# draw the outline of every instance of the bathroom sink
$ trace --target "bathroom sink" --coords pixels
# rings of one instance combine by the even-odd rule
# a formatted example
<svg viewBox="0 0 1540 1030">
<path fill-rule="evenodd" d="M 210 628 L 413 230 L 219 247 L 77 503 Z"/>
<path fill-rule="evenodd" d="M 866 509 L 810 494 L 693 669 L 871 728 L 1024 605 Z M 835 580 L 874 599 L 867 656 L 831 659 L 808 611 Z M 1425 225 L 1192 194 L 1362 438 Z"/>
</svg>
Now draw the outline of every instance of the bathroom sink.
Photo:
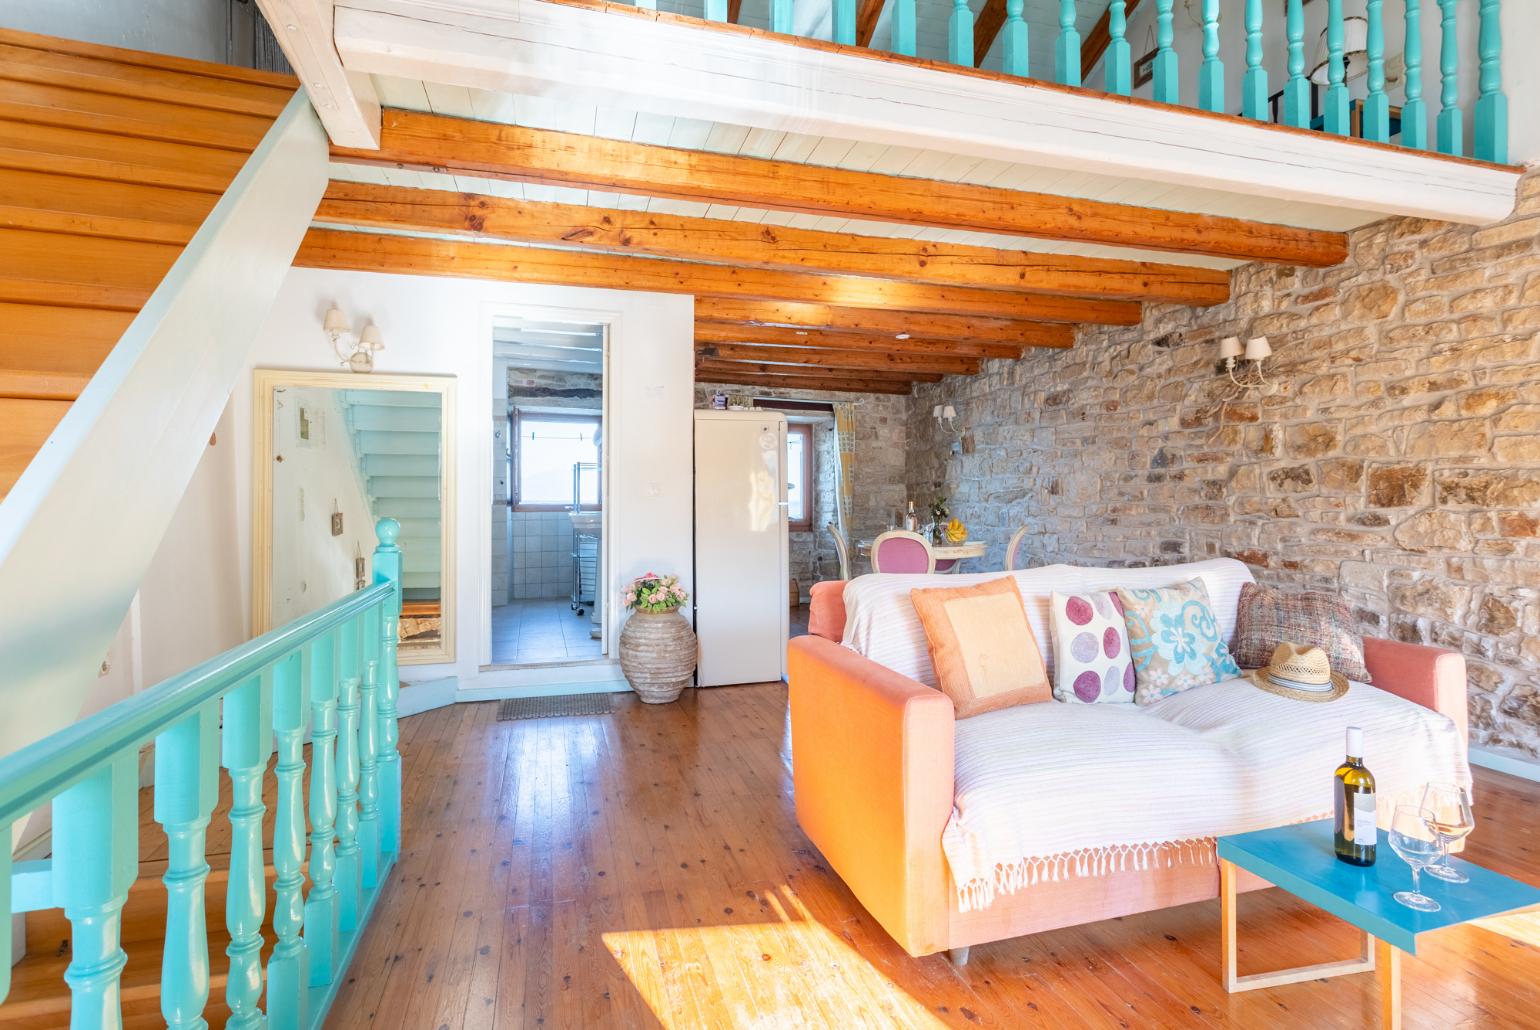
<svg viewBox="0 0 1540 1030">
<path fill-rule="evenodd" d="M 595 533 L 600 531 L 602 526 L 602 512 L 596 511 L 587 511 L 578 513 L 568 512 L 573 528 L 575 532 Z"/>
</svg>

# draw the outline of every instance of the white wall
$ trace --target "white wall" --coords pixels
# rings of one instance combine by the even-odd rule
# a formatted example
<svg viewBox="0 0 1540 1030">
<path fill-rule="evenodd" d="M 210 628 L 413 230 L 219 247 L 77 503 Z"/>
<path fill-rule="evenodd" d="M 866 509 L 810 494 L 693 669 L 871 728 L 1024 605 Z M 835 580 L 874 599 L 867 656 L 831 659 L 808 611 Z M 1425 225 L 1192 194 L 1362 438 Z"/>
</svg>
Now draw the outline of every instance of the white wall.
<svg viewBox="0 0 1540 1030">
<path fill-rule="evenodd" d="M 323 312 L 334 303 L 356 320 L 369 319 L 382 328 L 386 345 L 375 363 L 380 372 L 445 374 L 457 377 L 456 531 L 456 661 L 447 665 L 401 667 L 405 682 L 424 683 L 454 676 L 461 689 L 476 689 L 480 666 L 489 660 L 487 607 L 490 595 L 491 434 L 493 365 L 490 327 L 495 314 L 534 313 L 540 318 L 604 322 L 610 325 L 608 420 L 618 431 L 606 433 L 610 528 L 607 537 L 608 635 L 613 641 L 624 615 L 617 602 L 622 583 L 652 567 L 677 572 L 692 590 L 692 473 L 693 301 L 683 296 L 303 269 L 292 269 L 262 330 L 250 364 L 230 399 L 230 436 L 204 460 L 229 482 L 225 496 L 190 495 L 177 519 L 202 525 L 216 537 L 230 524 L 238 575 L 189 577 L 181 597 L 187 612 L 210 603 L 202 594 L 221 582 L 220 603 L 239 603 L 242 625 L 249 625 L 251 558 L 252 393 L 250 367 L 330 369 L 333 359 L 319 328 Z M 147 635 L 170 634 L 186 612 L 145 611 Z"/>
<path fill-rule="evenodd" d="M 101 44 L 216 62 L 244 63 L 241 58 L 250 51 L 250 33 L 255 4 L 237 4 L 229 0 L 6 0 L 0 7 L 0 26 Z"/>
</svg>

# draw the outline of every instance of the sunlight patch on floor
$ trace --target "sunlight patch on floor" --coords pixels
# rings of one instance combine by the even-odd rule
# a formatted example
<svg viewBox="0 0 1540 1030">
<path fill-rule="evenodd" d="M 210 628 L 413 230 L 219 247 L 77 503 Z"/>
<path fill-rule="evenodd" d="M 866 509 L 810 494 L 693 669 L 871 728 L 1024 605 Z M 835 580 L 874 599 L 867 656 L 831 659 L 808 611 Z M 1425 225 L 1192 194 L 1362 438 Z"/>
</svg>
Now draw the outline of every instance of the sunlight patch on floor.
<svg viewBox="0 0 1540 1030">
<path fill-rule="evenodd" d="M 848 1014 L 868 998 L 870 1007 L 861 1025 L 924 1028 L 945 1026 L 939 1018 L 878 970 L 835 933 L 807 913 L 791 892 L 779 889 L 770 896 L 770 914 L 780 917 L 769 921 L 690 927 L 672 927 L 604 932 L 601 936 L 606 949 L 663 1027 L 697 1027 L 703 1022 L 762 1030 L 822 1025 L 821 1012 Z M 673 966 L 670 955 L 709 955 L 707 963 L 691 960 Z"/>
</svg>

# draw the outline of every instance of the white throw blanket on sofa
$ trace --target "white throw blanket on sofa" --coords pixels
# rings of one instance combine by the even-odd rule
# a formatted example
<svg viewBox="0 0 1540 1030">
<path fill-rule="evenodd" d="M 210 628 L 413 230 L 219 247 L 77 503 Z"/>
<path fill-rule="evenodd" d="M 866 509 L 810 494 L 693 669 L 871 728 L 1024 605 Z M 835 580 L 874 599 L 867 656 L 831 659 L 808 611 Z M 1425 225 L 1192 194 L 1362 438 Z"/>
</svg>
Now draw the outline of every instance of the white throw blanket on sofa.
<svg viewBox="0 0 1540 1030">
<path fill-rule="evenodd" d="M 1398 797 L 1434 780 L 1471 783 L 1463 745 L 1451 719 L 1373 687 L 1355 683 L 1344 697 L 1326 704 L 1278 698 L 1240 679 L 1193 689 L 1149 706 L 1039 703 L 961 720 L 956 725 L 954 810 L 942 840 L 963 911 L 986 907 L 995 897 L 1037 882 L 1176 860 L 1213 861 L 1211 837 L 1329 816 L 1333 772 L 1342 759 L 1346 726 L 1359 725 L 1366 731 L 1365 762 L 1377 778 L 1382 826 Z M 1246 566 L 1230 558 L 1171 566 L 1115 569 L 1061 565 L 964 576 L 876 575 L 859 577 L 846 585 L 844 646 L 926 685 L 936 685 L 925 636 L 908 594 L 913 587 L 964 586 L 1011 574 L 1022 591 L 1028 618 L 1053 678 L 1048 595 L 1124 587 L 1157 587 L 1200 577 L 1206 586 L 1223 640 L 1232 636 L 1240 587 L 1253 580 Z"/>
<path fill-rule="evenodd" d="M 1345 696 L 1331 703 L 1300 702 L 1263 692 L 1243 679 L 1188 690 L 1150 706 L 1043 703 L 1017 707 L 957 722 L 955 805 L 942 839 L 962 911 L 986 907 L 998 893 L 1010 893 L 1036 882 L 1169 861 L 1175 851 L 1162 845 L 1189 842 L 1191 860 L 1213 861 L 1205 839 L 1327 816 L 1332 812 L 1332 774 L 1342 758 L 1346 725 L 1364 727 L 1366 764 L 1376 777 L 1383 826 L 1396 799 L 1430 781 L 1471 782 L 1455 723 L 1444 716 L 1368 685 L 1353 684 Z M 1381 859 L 1393 861 L 1386 844 Z"/>
</svg>

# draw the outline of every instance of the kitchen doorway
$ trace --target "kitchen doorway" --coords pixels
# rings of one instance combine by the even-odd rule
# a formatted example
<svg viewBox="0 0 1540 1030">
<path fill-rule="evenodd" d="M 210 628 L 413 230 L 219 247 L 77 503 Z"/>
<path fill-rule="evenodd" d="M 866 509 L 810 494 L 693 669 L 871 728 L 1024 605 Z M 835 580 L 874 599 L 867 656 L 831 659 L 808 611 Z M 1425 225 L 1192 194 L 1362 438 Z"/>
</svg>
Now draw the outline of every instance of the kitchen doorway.
<svg viewBox="0 0 1540 1030">
<path fill-rule="evenodd" d="M 605 484 L 604 410 L 606 325 L 508 319 L 494 323 L 493 498 L 491 565 L 491 667 L 520 667 L 588 662 L 604 659 L 603 521 Z"/>
</svg>

